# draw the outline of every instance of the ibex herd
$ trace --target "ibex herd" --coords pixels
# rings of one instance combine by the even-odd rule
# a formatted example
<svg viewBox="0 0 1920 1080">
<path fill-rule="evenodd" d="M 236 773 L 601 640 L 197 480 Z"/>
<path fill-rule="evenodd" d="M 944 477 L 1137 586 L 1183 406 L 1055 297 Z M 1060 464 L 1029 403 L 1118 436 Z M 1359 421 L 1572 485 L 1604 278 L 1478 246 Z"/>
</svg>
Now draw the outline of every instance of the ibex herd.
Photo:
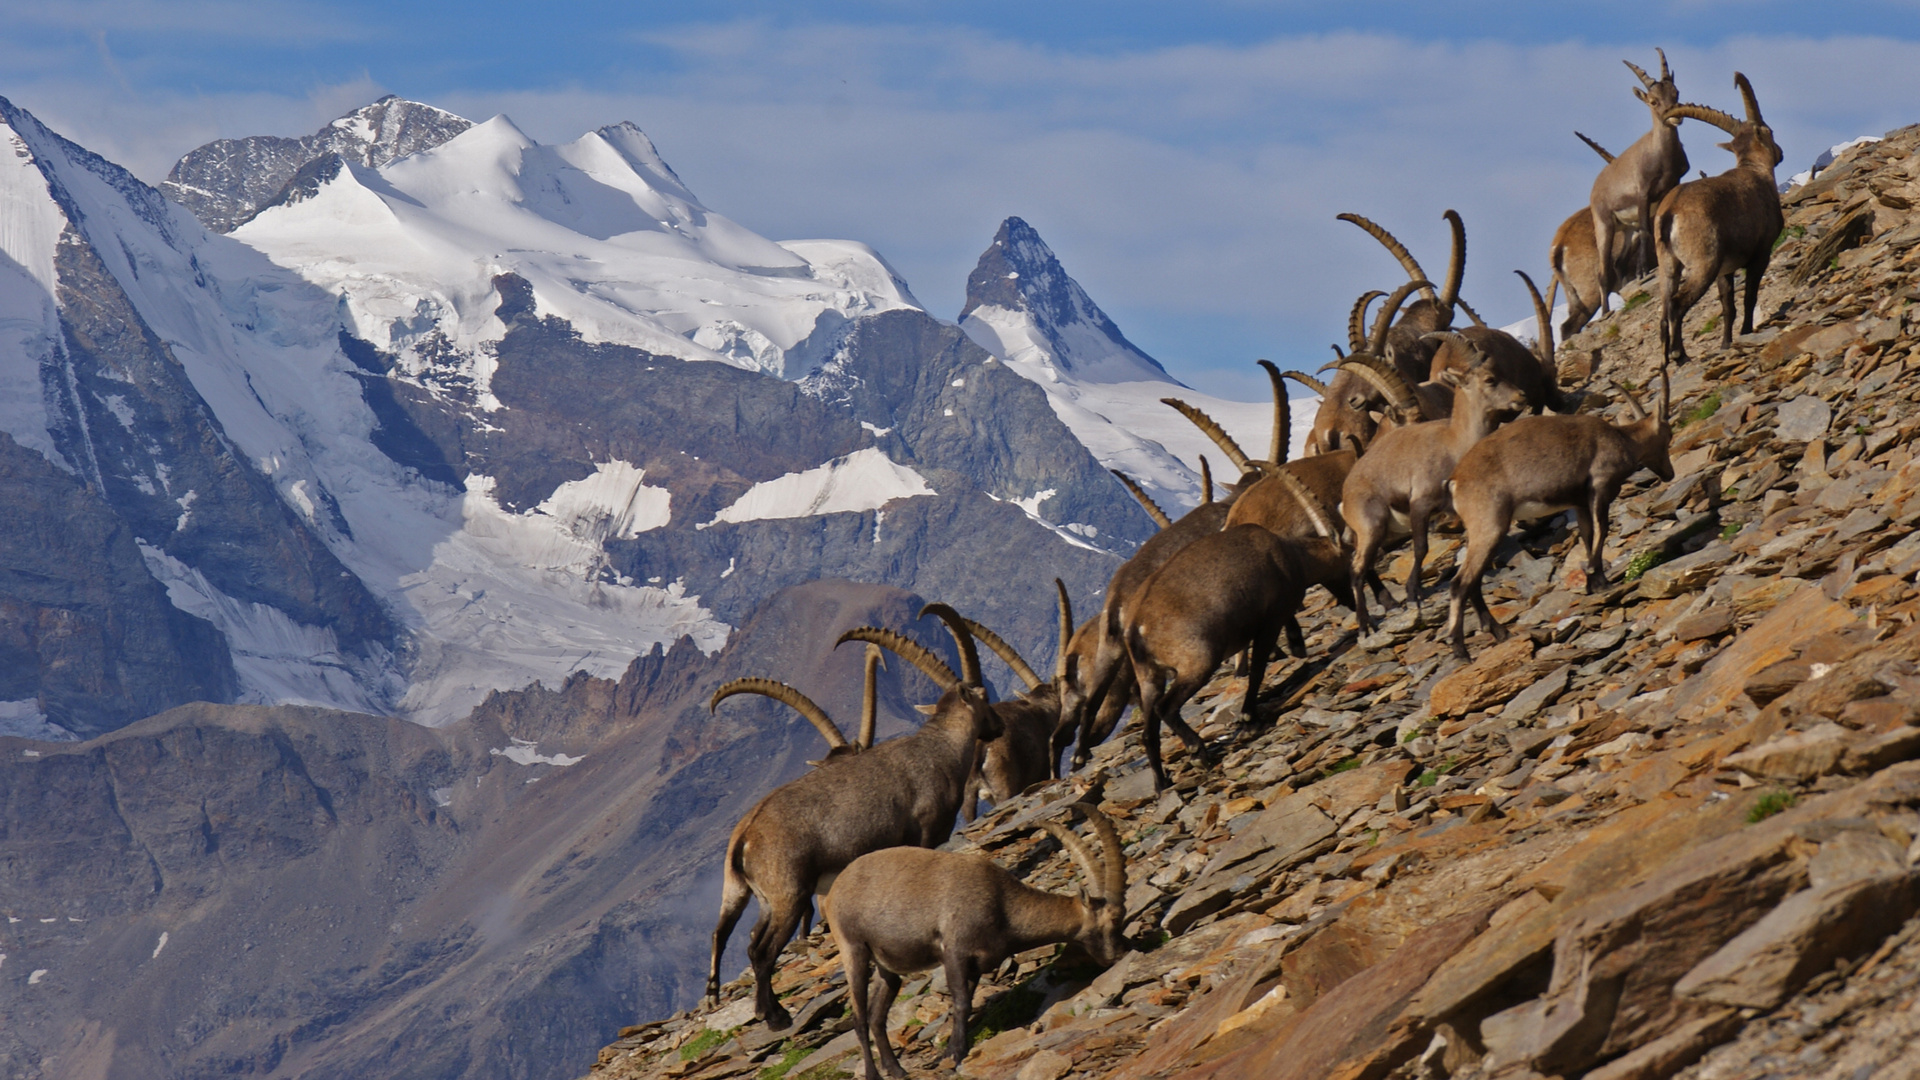
<svg viewBox="0 0 1920 1080">
<path fill-rule="evenodd" d="M 1174 518 L 1126 475 L 1115 474 L 1160 529 L 1112 574 L 1099 608 L 1077 626 L 1067 589 L 1056 578 L 1057 648 L 1048 681 L 993 631 L 940 603 L 926 605 L 955 638 L 961 673 L 903 633 L 864 626 L 839 639 L 869 643 L 860 734 L 849 742 L 826 712 L 788 685 L 755 677 L 727 682 L 712 699 L 758 693 L 790 705 L 818 728 L 829 749 L 813 770 L 767 794 L 736 826 L 728 843 L 707 990 L 717 996 L 723 949 L 750 896 L 760 903 L 748 948 L 758 1017 L 777 1030 L 791 1022 L 771 989 L 775 959 L 798 927 L 811 924 L 814 896 L 842 951 L 867 1077 L 905 1075 L 886 1039 L 886 1015 L 904 974 L 943 965 L 954 1002 L 950 1056 L 966 1057 L 973 982 L 1009 955 L 1049 943 L 1072 942 L 1105 964 L 1124 952 L 1126 861 L 1115 827 L 1087 802 L 1072 803 L 1098 837 L 1098 854 L 1058 822 L 1038 822 L 1085 871 L 1087 892 L 1077 898 L 1034 891 L 984 858 L 934 851 L 983 798 L 998 804 L 1061 775 L 1063 754 L 1078 769 L 1134 705 L 1156 791 L 1170 788 L 1159 732 L 1169 726 L 1202 764 L 1213 755 L 1181 709 L 1237 653 L 1247 679 L 1238 721 L 1254 725 L 1265 669 L 1281 642 L 1296 658 L 1308 655 L 1297 614 L 1316 585 L 1354 612 L 1359 634 L 1376 629 L 1365 593 L 1384 606 L 1393 598 L 1374 567 L 1385 544 L 1405 535 L 1413 542 L 1404 600 L 1418 616 L 1430 528 L 1450 514 L 1466 532 L 1443 634 L 1465 660 L 1467 605 L 1497 641 L 1507 636 L 1480 594 L 1483 576 L 1512 523 L 1573 511 L 1590 591 L 1607 581 L 1603 550 L 1610 508 L 1627 479 L 1642 468 L 1671 481 L 1668 366 L 1686 361 L 1680 320 L 1711 286 L 1720 289 L 1723 347 L 1733 334 L 1733 273 L 1746 271 L 1744 331 L 1751 331 L 1759 285 L 1783 222 L 1772 171 L 1782 157 L 1746 77 L 1735 74 L 1747 118 L 1682 101 L 1663 51 L 1657 80 L 1629 61 L 1653 128 L 1617 157 L 1581 135 L 1605 160 L 1585 208 L 1566 219 L 1553 238 L 1549 297 L 1519 271 L 1538 321 L 1534 347 L 1486 325 L 1460 295 L 1466 252 L 1465 222 L 1446 210 L 1453 246 L 1442 285 L 1432 285 L 1405 244 L 1367 217 L 1339 214 L 1384 245 L 1408 275 L 1404 285 L 1363 294 L 1349 312 L 1347 350 L 1336 347 L 1328 382 L 1260 360 L 1274 388 L 1273 430 L 1266 458 L 1254 459 L 1208 415 L 1180 399 L 1166 399 L 1215 443 L 1238 477 L 1217 487 L 1205 462 L 1200 504 Z M 1661 386 L 1651 414 L 1621 385 L 1622 422 L 1582 412 L 1603 399 L 1563 394 L 1556 374 L 1552 296 L 1569 298 L 1562 337 L 1585 325 L 1625 281 L 1657 270 L 1661 317 Z M 916 733 L 874 744 L 875 678 L 882 648 L 923 670 L 943 692 Z M 1689 118 L 1726 130 L 1735 167 L 1690 183 L 1678 127 Z M 1286 378 L 1320 393 L 1304 456 L 1289 460 L 1291 417 Z M 975 641 L 998 655 L 1026 688 L 1013 700 L 989 701 Z"/>
</svg>

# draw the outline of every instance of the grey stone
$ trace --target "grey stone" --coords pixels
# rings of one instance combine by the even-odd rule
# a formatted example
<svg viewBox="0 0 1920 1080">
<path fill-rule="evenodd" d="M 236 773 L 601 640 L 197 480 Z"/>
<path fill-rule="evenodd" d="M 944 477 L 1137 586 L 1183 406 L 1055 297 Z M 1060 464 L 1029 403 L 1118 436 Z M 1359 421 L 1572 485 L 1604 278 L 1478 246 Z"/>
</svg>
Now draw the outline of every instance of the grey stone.
<svg viewBox="0 0 1920 1080">
<path fill-rule="evenodd" d="M 1508 701 L 1501 714 L 1503 719 L 1522 721 L 1530 720 L 1542 709 L 1554 703 L 1566 691 L 1573 670 L 1572 665 L 1562 664 L 1539 679 Z M 1514 735 L 1519 733 L 1509 733 L 1509 744 L 1515 743 Z"/>
<path fill-rule="evenodd" d="M 1776 435 L 1781 441 L 1804 442 L 1824 436 L 1831 421 L 1831 407 L 1822 399 L 1809 395 L 1804 395 L 1780 405 L 1777 411 Z"/>
<path fill-rule="evenodd" d="M 1715 541 L 1698 550 L 1653 567 L 1646 571 L 1639 580 L 1639 594 L 1655 599 L 1676 596 L 1702 587 L 1714 577 L 1721 568 L 1733 562 L 1739 556 L 1727 542 Z"/>
</svg>

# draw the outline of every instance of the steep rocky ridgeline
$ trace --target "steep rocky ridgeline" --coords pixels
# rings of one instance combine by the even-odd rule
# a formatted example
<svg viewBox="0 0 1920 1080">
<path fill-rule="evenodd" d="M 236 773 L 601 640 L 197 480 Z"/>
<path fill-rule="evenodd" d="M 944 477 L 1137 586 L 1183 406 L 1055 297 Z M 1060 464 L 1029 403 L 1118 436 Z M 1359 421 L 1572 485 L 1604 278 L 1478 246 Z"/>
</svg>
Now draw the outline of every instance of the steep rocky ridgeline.
<svg viewBox="0 0 1920 1080">
<path fill-rule="evenodd" d="M 1701 303 L 1685 324 L 1693 362 L 1674 374 L 1674 482 L 1638 475 L 1615 505 L 1606 552 L 1612 584 L 1588 591 L 1565 519 L 1508 538 L 1487 583 L 1494 612 L 1517 631 L 1503 646 L 1477 633 L 1466 665 L 1438 638 L 1445 593 L 1357 641 L 1350 613 L 1311 597 L 1305 617 L 1310 657 L 1269 668 L 1254 729 L 1236 726 L 1244 683 L 1225 670 L 1185 711 L 1221 757 L 1205 763 L 1173 741 L 1174 790 L 1156 799 L 1134 729 L 1098 749 L 1086 771 L 1031 791 L 963 830 L 950 846 L 987 854 L 1043 888 L 1072 889 L 1078 872 L 1029 821 L 1065 799 L 1087 798 L 1117 820 L 1131 860 L 1128 912 L 1140 949 L 1104 972 L 1052 947 L 1018 957 L 979 988 L 980 1034 L 960 1074 L 996 1078 L 1601 1078 L 1907 1076 L 1920 1053 L 1920 961 L 1912 945 L 1920 925 L 1920 477 L 1920 127 L 1844 153 L 1822 177 L 1785 195 L 1788 226 L 1761 295 L 1757 332 L 1718 349 L 1717 303 Z M 749 980 L 728 983 L 721 1003 L 639 1023 L 601 1052 L 594 1078 L 829 1080 L 860 1068 L 832 936 L 819 930 L 791 947 L 775 983 L 799 1019 L 779 1036 L 752 1022 Z M 1658 309 L 1646 278 L 1622 289 L 1628 305 L 1562 346 L 1561 381 L 1595 412 L 1617 401 L 1611 382 L 1655 383 Z M 909 978 L 888 1025 L 910 1068 L 936 1071 L 950 1010 L 942 977 Z M 1443 577 L 1461 538 L 1441 535 L 1429 571 Z M 1411 568 L 1403 551 L 1385 563 L 1395 585 Z"/>
<path fill-rule="evenodd" d="M 729 700 L 712 716 L 705 704 L 719 682 L 747 672 L 779 675 L 815 699 L 851 733 L 859 715 L 863 651 L 831 646 L 842 630 L 869 623 L 908 629 L 955 663 L 946 635 L 914 619 L 923 599 L 885 586 L 819 581 L 778 593 L 717 657 L 685 643 L 638 658 L 619 681 L 577 676 L 558 688 L 495 693 L 468 720 L 436 730 L 388 719 L 299 707 L 186 705 L 79 745 L 0 738 L 0 915 L 0 1060 L 9 1076 L 207 1076 L 232 1074 L 417 1077 L 547 1077 L 586 1057 L 634 1013 L 665 1013 L 698 990 L 718 886 L 717 860 L 730 827 L 761 793 L 805 769 L 826 747 L 793 712 L 759 697 Z M 880 680 L 881 737 L 909 731 L 934 688 L 910 665 L 894 662 Z"/>
</svg>

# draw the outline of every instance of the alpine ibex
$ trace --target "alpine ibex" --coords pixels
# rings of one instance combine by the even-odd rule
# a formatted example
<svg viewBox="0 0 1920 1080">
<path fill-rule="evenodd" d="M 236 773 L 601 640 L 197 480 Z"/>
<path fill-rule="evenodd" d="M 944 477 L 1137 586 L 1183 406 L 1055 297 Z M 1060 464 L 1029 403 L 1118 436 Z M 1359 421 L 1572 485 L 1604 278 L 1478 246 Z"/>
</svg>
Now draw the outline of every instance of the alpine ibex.
<svg viewBox="0 0 1920 1080">
<path fill-rule="evenodd" d="M 790 1017 L 774 997 L 771 980 L 776 957 L 809 911 L 819 882 L 867 852 L 901 845 L 932 847 L 947 841 L 972 772 L 979 742 L 1000 735 L 999 721 L 982 688 L 977 650 L 961 617 L 943 603 L 922 610 L 945 621 L 960 648 L 964 675 L 958 676 L 925 647 L 895 632 L 866 627 L 845 632 L 836 644 L 855 639 L 879 644 L 915 664 L 941 687 L 943 694 L 920 729 L 806 773 L 769 793 L 735 826 L 726 848 L 720 917 L 713 936 L 707 995 L 717 999 L 724 948 L 750 897 L 760 902 L 748 949 L 756 984 L 756 1016 L 778 1031 L 790 1025 Z"/>
<path fill-rule="evenodd" d="M 1488 327 L 1475 312 L 1467 311 L 1473 325 L 1459 330 L 1457 338 L 1444 335 L 1428 335 L 1434 346 L 1427 379 L 1435 384 L 1446 371 L 1462 373 L 1480 355 L 1499 377 L 1522 391 L 1529 406 L 1541 412 L 1562 410 L 1566 407 L 1559 388 L 1551 321 L 1551 300 L 1543 298 L 1528 275 L 1516 270 L 1529 292 L 1539 331 L 1531 348 L 1504 331 Z M 1471 345 L 1471 351 L 1456 347 L 1457 342 Z"/>
<path fill-rule="evenodd" d="M 1411 382 L 1417 383 L 1427 377 L 1431 350 L 1422 340 L 1424 335 L 1450 329 L 1456 307 L 1464 306 L 1459 296 L 1466 252 L 1464 223 L 1456 211 L 1449 209 L 1442 215 L 1451 227 L 1453 245 L 1446 278 L 1437 295 L 1431 284 L 1423 284 L 1421 299 L 1407 306 L 1394 325 L 1394 332 L 1386 341 L 1387 352 L 1374 351 L 1393 362 Z M 1406 246 L 1381 226 L 1360 215 L 1345 213 L 1336 216 L 1361 228 L 1385 247 L 1399 262 L 1412 281 L 1425 282 L 1426 276 Z"/>
<path fill-rule="evenodd" d="M 1493 431 L 1498 424 L 1524 410 L 1528 402 L 1520 390 L 1500 376 L 1489 361 L 1463 337 L 1448 331 L 1449 346 L 1471 357 L 1463 371 L 1449 368 L 1436 380 L 1452 389 L 1451 417 L 1385 430 L 1347 476 L 1339 504 L 1342 517 L 1355 538 L 1351 570 L 1356 614 L 1360 630 L 1366 634 L 1374 629 L 1359 585 L 1379 583 L 1373 561 L 1391 533 L 1411 534 L 1413 565 L 1406 582 L 1406 599 L 1417 611 L 1422 595 L 1421 577 L 1427 548 L 1429 516 L 1449 507 L 1446 486 L 1455 464 L 1469 448 Z M 1388 370 L 1361 369 L 1384 381 Z"/>
<path fill-rule="evenodd" d="M 1341 369 L 1323 387 L 1296 373 L 1286 373 L 1320 392 L 1322 398 L 1305 448 L 1312 453 L 1329 454 L 1341 451 L 1360 452 L 1376 434 L 1382 401 L 1374 387 Z M 1383 293 L 1371 290 L 1358 299 L 1349 315 L 1349 354 L 1326 366 L 1338 368 L 1345 361 L 1370 357 L 1389 359 L 1389 335 L 1394 331 L 1393 319 L 1413 290 L 1433 288 L 1423 277 L 1407 282 L 1389 296 L 1375 319 L 1371 335 L 1361 336 L 1366 308 Z M 1424 370 L 1411 381 L 1419 382 L 1425 378 Z"/>
<path fill-rule="evenodd" d="M 1296 617 L 1306 586 L 1294 541 L 1283 540 L 1260 526 L 1237 525 L 1195 542 L 1174 556 L 1143 587 L 1129 614 L 1125 642 L 1139 696 L 1144 748 L 1158 792 L 1170 786 L 1160 751 L 1160 726 L 1165 723 L 1196 753 L 1204 749 L 1201 739 L 1181 717 L 1179 709 L 1212 677 L 1224 658 L 1249 649 L 1247 692 L 1242 704 L 1242 721 L 1249 722 L 1271 650 L 1283 632 L 1294 655 L 1304 658 L 1307 649 Z M 1338 544 L 1331 523 L 1323 521 L 1323 543 Z"/>
<path fill-rule="evenodd" d="M 1615 233 L 1625 229 L 1638 242 L 1640 266 L 1653 266 L 1654 255 L 1652 229 L 1653 209 L 1686 176 L 1688 160 L 1677 134 L 1683 116 L 1675 111 L 1680 99 L 1663 51 L 1657 49 L 1661 62 L 1661 78 L 1657 81 L 1628 60 L 1624 62 L 1643 85 L 1632 92 L 1649 108 L 1653 128 L 1603 167 L 1592 185 L 1589 204 L 1594 226 L 1595 251 L 1612 251 Z M 1620 285 L 1612 266 L 1602 262 L 1599 312 L 1609 312 L 1608 295 Z"/>
<path fill-rule="evenodd" d="M 1606 581 L 1602 554 L 1611 503 L 1628 477 L 1645 467 L 1664 480 L 1671 480 L 1668 377 L 1663 367 L 1657 412 L 1651 416 L 1622 388 L 1634 419 L 1618 426 L 1596 416 L 1581 414 L 1521 418 L 1482 439 L 1462 456 L 1448 485 L 1455 511 L 1465 526 L 1467 544 L 1453 583 L 1446 631 L 1455 655 L 1465 660 L 1464 604 L 1471 602 L 1481 621 L 1498 642 L 1506 639 L 1509 632 L 1494 619 L 1482 595 L 1481 583 L 1496 548 L 1514 520 L 1536 519 L 1571 509 L 1577 514 L 1579 541 L 1588 553 L 1587 589 Z"/>
<path fill-rule="evenodd" d="M 1059 685 L 1059 666 L 1065 661 L 1073 630 L 1071 610 L 1064 583 L 1055 578 L 1059 609 L 1058 646 L 1055 680 L 1044 682 L 1010 644 L 986 627 L 969 618 L 964 621 L 973 636 L 997 655 L 1027 687 L 1018 697 L 997 702 L 993 706 L 1003 728 L 1001 736 L 984 742 L 961 814 L 970 821 L 976 816 L 978 796 L 984 794 L 998 805 L 1036 784 L 1056 777 L 1059 757 L 1053 750 L 1061 716 Z"/>
<path fill-rule="evenodd" d="M 951 999 L 952 1026 L 946 1053 L 957 1066 L 969 1054 L 972 999 L 979 978 L 1016 953 L 1055 943 L 1077 943 L 1101 965 L 1111 965 L 1125 953 L 1126 865 L 1117 829 L 1097 810 L 1077 802 L 1069 806 L 1089 820 L 1101 846 L 1098 858 L 1072 832 L 1050 820 L 1036 823 L 1060 843 L 1086 876 L 1086 892 L 1075 897 L 1032 889 L 983 856 L 899 847 L 866 855 L 849 865 L 836 881 L 825 903 L 847 980 L 853 1017 L 867 1080 L 877 1080 L 875 1043 L 880 1064 L 890 1077 L 907 1077 L 888 1039 L 887 1018 L 904 975 L 943 965 Z M 877 993 L 871 986 L 875 968 L 880 978 Z"/>
<path fill-rule="evenodd" d="M 1735 306 L 1733 273 L 1744 269 L 1745 305 L 1740 334 L 1751 333 L 1760 285 L 1784 221 L 1773 170 L 1784 157 L 1761 113 L 1751 85 L 1742 73 L 1734 77 L 1745 103 L 1746 121 L 1738 122 L 1724 112 L 1696 105 L 1677 105 L 1675 114 L 1709 122 L 1733 135 L 1722 147 L 1734 153 L 1738 163 L 1726 173 L 1679 185 L 1659 205 L 1654 222 L 1659 246 L 1662 349 L 1667 364 L 1686 361 L 1682 323 L 1687 312 L 1717 281 L 1721 303 L 1721 347 L 1731 344 Z"/>
<path fill-rule="evenodd" d="M 862 711 L 858 736 L 854 742 L 849 743 L 829 715 L 808 697 L 789 685 L 773 680 L 754 677 L 734 679 L 721 685 L 710 699 L 710 711 L 716 708 L 720 701 L 739 694 L 757 694 L 781 702 L 796 710 L 814 726 L 828 743 L 829 751 L 824 758 L 808 762 L 817 766 L 869 748 L 873 743 L 877 718 L 877 671 L 885 663 L 879 646 L 869 643 L 865 660 Z"/>
<path fill-rule="evenodd" d="M 1594 229 L 1594 220 L 1590 205 L 1583 205 L 1557 227 L 1550 248 L 1549 258 L 1554 279 L 1565 293 L 1569 309 L 1567 317 L 1560 323 L 1560 336 L 1563 341 L 1586 326 L 1600 309 L 1601 295 L 1606 286 Z M 1617 282 L 1632 280 L 1655 269 L 1652 263 L 1642 263 L 1642 250 L 1638 236 L 1617 230 L 1610 245 L 1611 280 Z M 1613 162 L 1614 156 L 1598 143 L 1576 131 L 1576 135 L 1607 162 Z"/>
</svg>

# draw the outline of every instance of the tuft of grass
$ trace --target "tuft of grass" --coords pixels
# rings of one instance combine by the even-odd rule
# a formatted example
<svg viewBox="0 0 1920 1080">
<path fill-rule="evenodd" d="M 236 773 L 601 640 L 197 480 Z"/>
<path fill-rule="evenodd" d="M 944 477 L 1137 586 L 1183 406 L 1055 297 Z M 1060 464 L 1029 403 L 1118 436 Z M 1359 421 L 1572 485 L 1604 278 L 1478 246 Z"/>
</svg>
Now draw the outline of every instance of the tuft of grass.
<svg viewBox="0 0 1920 1080">
<path fill-rule="evenodd" d="M 793 1067 L 812 1052 L 813 1047 L 801 1046 L 790 1046 L 780 1058 L 762 1069 L 756 1075 L 756 1080 L 782 1080 Z"/>
<path fill-rule="evenodd" d="M 1742 525 L 1737 522 L 1728 522 L 1722 529 L 1720 533 L 1720 539 L 1724 541 L 1729 541 L 1741 531 Z"/>
<path fill-rule="evenodd" d="M 1781 233 L 1777 235 L 1773 246 L 1775 250 L 1789 239 L 1797 239 L 1805 236 L 1806 228 L 1802 225 L 1793 225 L 1783 229 Z"/>
<path fill-rule="evenodd" d="M 1649 302 L 1652 298 L 1650 292 L 1643 290 L 1626 299 L 1622 311 L 1631 311 Z"/>
<path fill-rule="evenodd" d="M 1461 760 L 1458 755 L 1450 755 L 1440 765 L 1426 770 L 1417 778 L 1416 783 L 1422 787 L 1433 787 L 1441 777 L 1450 773 L 1458 767 Z"/>
<path fill-rule="evenodd" d="M 1349 771 L 1359 768 L 1361 763 L 1359 757 L 1350 757 L 1327 767 L 1325 771 L 1327 775 L 1331 775 Z"/>
<path fill-rule="evenodd" d="M 1667 560 L 1665 554 L 1657 549 L 1642 551 L 1633 557 L 1628 564 L 1623 575 L 1623 581 L 1636 581 L 1649 570 Z"/>
<path fill-rule="evenodd" d="M 1618 323 L 1609 323 L 1603 335 L 1604 340 L 1611 341 L 1617 339 L 1620 335 L 1620 329 Z"/>
<path fill-rule="evenodd" d="M 817 1066 L 791 1080 L 851 1080 L 852 1074 L 837 1064 L 830 1063 Z"/>
<path fill-rule="evenodd" d="M 1707 319 L 1700 329 L 1696 332 L 1696 336 L 1704 336 L 1715 332 L 1719 327 L 1720 316 L 1716 314 Z"/>
<path fill-rule="evenodd" d="M 1872 434 L 1872 429 L 1867 425 L 1863 423 L 1857 423 L 1854 427 L 1854 431 L 1856 435 L 1866 436 Z"/>
<path fill-rule="evenodd" d="M 976 1046 L 1002 1032 L 1030 1024 L 1037 1018 L 1045 995 L 1024 982 L 1001 995 L 975 1014 L 974 1025 L 969 1033 L 970 1046 Z"/>
<path fill-rule="evenodd" d="M 1420 728 L 1416 727 L 1409 730 L 1400 740 L 1403 745 L 1410 743 L 1424 734 Z"/>
<path fill-rule="evenodd" d="M 1747 816 L 1748 823 L 1758 823 L 1795 805 L 1797 801 L 1797 795 L 1789 791 L 1777 790 L 1762 794 L 1750 809 Z"/>
<path fill-rule="evenodd" d="M 1721 391 L 1715 390 L 1702 399 L 1700 403 L 1683 418 L 1681 423 L 1681 427 L 1710 418 L 1717 413 L 1723 402 Z"/>
<path fill-rule="evenodd" d="M 682 1061 L 692 1061 L 705 1056 L 710 1051 L 735 1037 L 742 1028 L 737 1026 L 724 1031 L 713 1029 L 707 1029 L 679 1048 L 678 1053 Z"/>
</svg>

